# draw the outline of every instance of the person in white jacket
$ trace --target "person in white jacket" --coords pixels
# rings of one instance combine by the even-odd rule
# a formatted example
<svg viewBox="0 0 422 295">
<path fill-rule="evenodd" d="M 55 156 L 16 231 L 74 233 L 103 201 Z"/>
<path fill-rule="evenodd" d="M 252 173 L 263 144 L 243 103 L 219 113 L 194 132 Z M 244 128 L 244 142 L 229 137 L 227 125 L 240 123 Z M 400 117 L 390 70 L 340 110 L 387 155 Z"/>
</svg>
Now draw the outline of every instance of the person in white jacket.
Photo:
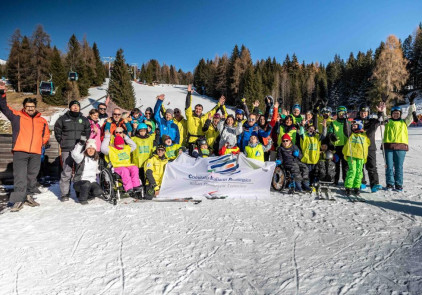
<svg viewBox="0 0 422 295">
<path fill-rule="evenodd" d="M 81 138 L 78 144 L 73 148 L 71 155 L 77 165 L 75 170 L 74 181 L 74 189 L 77 195 L 80 204 L 84 205 L 88 204 L 88 198 L 102 197 L 103 192 L 100 186 L 97 182 L 97 175 L 99 172 L 99 155 L 96 149 L 96 143 L 95 139 L 88 139 L 84 150 L 85 141 Z"/>
<path fill-rule="evenodd" d="M 237 136 L 241 134 L 243 130 L 242 125 L 243 124 L 237 124 L 237 126 L 234 126 L 235 120 L 233 115 L 228 115 L 226 119 L 222 120 L 218 123 L 217 128 L 220 134 L 219 149 L 220 150 L 226 143 L 227 142 L 237 142 Z"/>
</svg>

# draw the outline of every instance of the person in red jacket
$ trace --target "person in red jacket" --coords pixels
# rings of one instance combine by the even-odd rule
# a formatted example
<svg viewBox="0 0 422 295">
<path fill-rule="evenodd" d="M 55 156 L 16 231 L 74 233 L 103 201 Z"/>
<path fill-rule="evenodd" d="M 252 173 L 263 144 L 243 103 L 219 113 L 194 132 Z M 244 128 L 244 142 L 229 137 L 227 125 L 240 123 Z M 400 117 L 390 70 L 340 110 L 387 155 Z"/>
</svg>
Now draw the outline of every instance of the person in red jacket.
<svg viewBox="0 0 422 295">
<path fill-rule="evenodd" d="M 36 184 L 37 182 L 36 178 L 40 170 L 41 160 L 42 146 L 48 142 L 50 135 L 49 127 L 47 122 L 36 109 L 37 101 L 35 98 L 25 98 L 23 102 L 23 108 L 20 112 L 7 105 L 6 94 L 6 87 L 4 82 L 0 82 L 0 111 L 11 121 L 13 137 L 12 147 L 13 155 L 14 192 L 12 192 L 9 201 L 12 205 L 11 212 L 16 212 L 22 209 L 24 204 L 31 206 L 40 206 L 30 195 L 37 192 Z"/>
</svg>

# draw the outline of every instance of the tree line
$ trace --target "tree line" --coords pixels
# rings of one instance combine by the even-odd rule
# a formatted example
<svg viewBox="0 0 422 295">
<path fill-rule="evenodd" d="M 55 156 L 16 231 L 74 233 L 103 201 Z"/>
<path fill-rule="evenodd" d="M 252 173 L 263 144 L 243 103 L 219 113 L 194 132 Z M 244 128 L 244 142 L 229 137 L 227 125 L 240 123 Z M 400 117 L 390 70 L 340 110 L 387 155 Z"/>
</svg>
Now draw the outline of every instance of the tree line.
<svg viewBox="0 0 422 295">
<path fill-rule="evenodd" d="M 172 65 L 169 66 L 163 63 L 162 67 L 157 59 L 151 59 L 146 63 L 142 64 L 141 68 L 139 72 L 139 79 L 141 82 L 145 82 L 149 84 L 155 82 L 166 84 L 178 84 L 185 85 L 189 84 L 193 82 L 193 76 L 191 72 L 185 73 L 182 69 L 176 70 L 176 67 Z"/>
<path fill-rule="evenodd" d="M 99 49 L 94 41 L 92 48 L 85 37 L 80 42 L 75 35 L 70 36 L 66 54 L 59 51 L 56 46 L 51 47 L 51 38 L 44 30 L 42 25 L 38 25 L 30 37 L 26 36 L 22 36 L 19 29 L 15 30 L 10 40 L 10 51 L 6 66 L 6 75 L 15 90 L 19 92 L 31 92 L 39 94 L 39 86 L 41 81 L 47 81 L 51 79 L 55 88 L 55 95 L 43 96 L 43 101 L 49 104 L 56 105 L 63 105 L 74 99 L 78 99 L 82 96 L 88 95 L 88 89 L 92 86 L 99 86 L 104 82 L 106 75 L 105 69 L 101 59 Z M 78 81 L 73 81 L 68 80 L 69 72 L 76 72 L 78 75 Z"/>
<path fill-rule="evenodd" d="M 311 109 L 313 104 L 319 99 L 328 100 L 331 105 L 335 106 L 344 105 L 354 109 L 364 102 L 375 104 L 381 99 L 397 103 L 403 100 L 403 96 L 410 90 L 422 88 L 422 24 L 420 24 L 414 33 L 407 38 L 403 43 L 393 35 L 389 36 L 385 42 L 381 42 L 375 52 L 371 50 L 364 52 L 360 51 L 355 55 L 352 51 L 346 61 L 337 54 L 326 66 L 321 64 L 300 62 L 295 54 L 287 55 L 281 64 L 274 58 L 261 59 L 253 63 L 249 49 L 245 46 L 235 45 L 230 57 L 225 54 L 221 57 L 217 56 L 212 60 L 201 59 L 195 69 L 193 80 L 198 92 L 217 98 L 224 94 L 227 104 L 238 105 L 243 97 L 250 106 L 254 100 L 263 101 L 265 96 L 269 95 L 284 102 L 284 107 L 288 109 L 298 102 L 304 109 Z"/>
</svg>

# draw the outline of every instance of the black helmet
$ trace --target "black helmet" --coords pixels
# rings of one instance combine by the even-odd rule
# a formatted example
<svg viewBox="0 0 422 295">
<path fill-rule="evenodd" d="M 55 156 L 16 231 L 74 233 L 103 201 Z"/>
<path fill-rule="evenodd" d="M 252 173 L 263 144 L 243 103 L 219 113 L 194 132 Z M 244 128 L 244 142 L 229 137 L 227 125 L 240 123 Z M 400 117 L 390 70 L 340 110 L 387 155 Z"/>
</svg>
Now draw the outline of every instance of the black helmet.
<svg viewBox="0 0 422 295">
<path fill-rule="evenodd" d="M 200 147 L 202 145 L 207 145 L 207 142 L 205 138 L 203 137 L 199 138 L 196 142 L 197 146 Z"/>
<path fill-rule="evenodd" d="M 359 112 L 366 112 L 370 113 L 370 107 L 365 103 L 363 104 L 359 107 Z"/>
<path fill-rule="evenodd" d="M 325 156 L 326 160 L 333 160 L 334 154 L 330 151 L 326 151 Z"/>
</svg>

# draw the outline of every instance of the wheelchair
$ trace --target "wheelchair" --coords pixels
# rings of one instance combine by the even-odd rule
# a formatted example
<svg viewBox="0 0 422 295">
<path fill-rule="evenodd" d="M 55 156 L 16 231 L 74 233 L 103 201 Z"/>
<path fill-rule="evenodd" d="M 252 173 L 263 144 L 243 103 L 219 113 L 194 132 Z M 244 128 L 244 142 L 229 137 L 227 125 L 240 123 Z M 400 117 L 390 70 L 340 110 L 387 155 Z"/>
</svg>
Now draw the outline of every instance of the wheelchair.
<svg viewBox="0 0 422 295">
<path fill-rule="evenodd" d="M 114 205 L 117 205 L 117 203 L 120 199 L 121 193 L 124 192 L 122 180 L 120 176 L 116 173 L 115 173 L 113 168 L 110 162 L 107 162 L 101 159 L 100 164 L 100 170 L 99 179 L 100 185 L 104 193 L 104 199 Z"/>
<path fill-rule="evenodd" d="M 281 165 L 279 165 L 275 168 L 272 180 L 272 188 L 277 191 L 281 192 L 283 189 L 288 188 L 288 193 L 291 194 L 295 191 L 295 184 L 293 175 Z"/>
</svg>

